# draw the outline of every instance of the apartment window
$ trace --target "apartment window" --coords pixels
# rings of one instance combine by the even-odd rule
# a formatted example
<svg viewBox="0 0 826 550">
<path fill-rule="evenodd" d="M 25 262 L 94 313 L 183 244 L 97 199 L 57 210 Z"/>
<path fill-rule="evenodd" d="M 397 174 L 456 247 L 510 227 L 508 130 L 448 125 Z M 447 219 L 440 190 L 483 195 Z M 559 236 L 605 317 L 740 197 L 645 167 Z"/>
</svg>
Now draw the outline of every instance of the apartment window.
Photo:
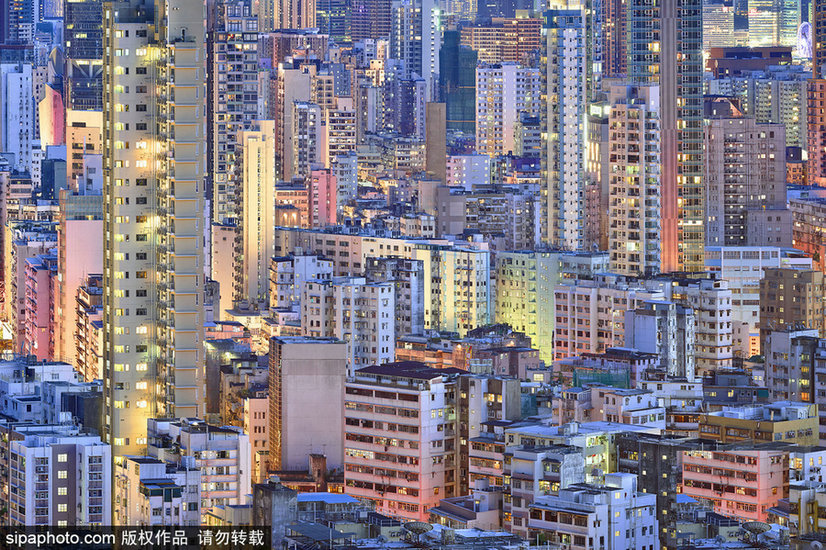
<svg viewBox="0 0 826 550">
<path fill-rule="evenodd" d="M 140 178 L 136 179 L 136 185 L 139 186 L 146 186 L 147 184 L 147 179 L 145 178 Z"/>
<path fill-rule="evenodd" d="M 136 315 L 142 316 L 146 316 L 147 314 L 147 309 L 145 308 L 137 308 L 136 311 Z"/>
<path fill-rule="evenodd" d="M 135 106 L 135 110 L 138 112 L 146 112 L 147 110 L 147 106 L 144 104 L 138 104 Z"/>
<path fill-rule="evenodd" d="M 67 462 L 68 458 L 67 454 L 63 453 L 58 455 L 57 460 L 59 462 Z"/>
<path fill-rule="evenodd" d="M 58 496 L 66 496 L 67 494 L 67 488 L 65 487 L 59 487 L 57 492 Z"/>
<path fill-rule="evenodd" d="M 68 511 L 68 507 L 67 504 L 63 503 L 62 504 L 58 504 L 58 512 L 66 512 Z"/>
<path fill-rule="evenodd" d="M 58 472 L 58 479 L 67 479 L 67 470 L 61 470 L 59 471 Z"/>
</svg>

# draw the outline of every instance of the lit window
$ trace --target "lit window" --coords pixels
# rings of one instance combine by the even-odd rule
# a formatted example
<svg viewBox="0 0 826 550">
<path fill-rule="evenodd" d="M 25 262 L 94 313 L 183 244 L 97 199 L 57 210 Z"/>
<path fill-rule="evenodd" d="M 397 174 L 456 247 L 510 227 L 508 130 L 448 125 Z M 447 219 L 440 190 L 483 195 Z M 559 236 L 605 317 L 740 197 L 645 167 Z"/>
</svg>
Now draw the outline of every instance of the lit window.
<svg viewBox="0 0 826 550">
<path fill-rule="evenodd" d="M 57 460 L 59 462 L 67 462 L 68 458 L 67 454 L 63 453 L 58 455 Z"/>
<path fill-rule="evenodd" d="M 59 471 L 58 472 L 58 479 L 65 479 L 68 477 L 68 473 L 67 470 L 61 470 Z"/>
</svg>

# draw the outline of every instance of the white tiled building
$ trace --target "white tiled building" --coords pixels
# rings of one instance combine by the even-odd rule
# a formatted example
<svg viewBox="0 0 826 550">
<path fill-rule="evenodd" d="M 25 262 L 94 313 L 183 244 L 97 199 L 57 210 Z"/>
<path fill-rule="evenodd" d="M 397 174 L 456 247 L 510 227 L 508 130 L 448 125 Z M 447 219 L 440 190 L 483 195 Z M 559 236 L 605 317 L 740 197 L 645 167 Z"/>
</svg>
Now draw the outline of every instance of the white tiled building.
<svg viewBox="0 0 826 550">
<path fill-rule="evenodd" d="M 765 246 L 705 246 L 705 266 L 708 271 L 727 281 L 732 294 L 732 313 L 733 345 L 734 353 L 747 358 L 760 353 L 760 337 L 759 333 L 760 317 L 760 282 L 766 268 L 794 267 L 804 269 L 812 269 L 812 259 L 804 254 L 784 248 Z"/>
<path fill-rule="evenodd" d="M 207 514 L 210 507 L 243 504 L 247 504 L 251 493 L 251 450 L 249 436 L 240 428 L 230 426 L 218 427 L 197 419 L 185 418 L 180 420 L 152 419 L 148 420 L 148 447 L 149 455 L 182 467 L 198 468 L 201 472 L 201 514 Z"/>
<path fill-rule="evenodd" d="M 505 63 L 494 65 L 482 65 L 476 68 L 476 143 L 477 153 L 494 157 L 516 151 L 514 129 L 522 111 L 537 115 L 540 106 L 541 86 L 540 72 L 537 68 L 524 67 L 515 63 Z"/>
<path fill-rule="evenodd" d="M 115 478 L 117 507 L 119 511 L 113 522 L 117 525 L 140 526 L 196 526 L 201 524 L 201 470 L 192 466 L 192 460 L 182 467 L 150 457 L 138 456 L 128 456 L 116 467 Z"/>
<path fill-rule="evenodd" d="M 637 491 L 637 475 L 625 473 L 606 474 L 604 485 L 579 484 L 561 490 L 559 496 L 549 496 L 538 499 L 531 507 L 528 523 L 530 540 L 540 536 L 550 543 L 560 543 L 573 550 L 609 549 L 614 550 L 653 550 L 659 546 L 656 495 Z"/>
<path fill-rule="evenodd" d="M 358 367 L 393 361 L 395 356 L 395 295 L 393 283 L 372 283 L 361 277 L 347 277 L 324 281 L 307 282 L 302 292 L 301 305 L 302 332 L 305 336 L 320 337 L 334 337 L 347 342 L 348 368 L 350 372 Z"/>
<path fill-rule="evenodd" d="M 85 526 L 110 524 L 112 507 L 111 470 L 112 466 L 111 447 L 103 443 L 98 436 L 79 433 L 75 428 L 45 427 L 42 431 L 28 431 L 22 440 L 11 440 L 9 459 L 10 472 L 9 519 L 11 525 Z"/>
</svg>

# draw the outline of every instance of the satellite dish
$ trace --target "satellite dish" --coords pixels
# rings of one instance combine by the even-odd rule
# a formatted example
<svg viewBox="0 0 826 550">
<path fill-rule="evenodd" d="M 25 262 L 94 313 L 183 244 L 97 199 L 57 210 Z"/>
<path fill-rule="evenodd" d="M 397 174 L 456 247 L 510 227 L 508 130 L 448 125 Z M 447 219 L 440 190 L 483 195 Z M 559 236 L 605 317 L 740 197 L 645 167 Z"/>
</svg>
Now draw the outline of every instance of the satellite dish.
<svg viewBox="0 0 826 550">
<path fill-rule="evenodd" d="M 417 536 L 428 532 L 432 530 L 433 526 L 429 523 L 423 522 L 410 522 L 403 525 L 403 528 L 409 532 Z"/>
<path fill-rule="evenodd" d="M 767 523 L 758 521 L 751 521 L 743 524 L 742 528 L 751 533 L 757 535 L 764 533 L 771 530 L 771 526 Z"/>
</svg>

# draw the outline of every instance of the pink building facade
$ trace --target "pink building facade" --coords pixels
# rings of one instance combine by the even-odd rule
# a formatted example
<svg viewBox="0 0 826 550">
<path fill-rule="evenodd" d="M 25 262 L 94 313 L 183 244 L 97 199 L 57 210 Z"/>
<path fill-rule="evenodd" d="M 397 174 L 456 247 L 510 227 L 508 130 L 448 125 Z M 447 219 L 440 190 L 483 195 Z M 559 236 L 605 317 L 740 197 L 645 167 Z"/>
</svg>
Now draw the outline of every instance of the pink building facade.
<svg viewBox="0 0 826 550">
<path fill-rule="evenodd" d="M 767 521 L 768 509 L 777 505 L 779 500 L 788 496 L 789 482 L 789 456 L 786 450 L 768 450 L 731 449 L 716 451 L 683 451 L 683 480 L 681 486 L 682 493 L 712 503 L 715 512 L 744 521 Z"/>
<path fill-rule="evenodd" d="M 50 360 L 54 358 L 55 346 L 54 306 L 55 302 L 55 285 L 57 270 L 57 256 L 50 254 L 46 254 L 27 259 L 25 263 L 25 313 L 23 317 L 23 330 L 24 336 L 21 350 L 23 354 L 36 356 L 37 360 Z"/>
<path fill-rule="evenodd" d="M 314 228 L 322 228 L 331 225 L 335 225 L 337 220 L 336 177 L 329 169 L 318 169 L 311 172 L 308 185 L 310 225 Z"/>
<path fill-rule="evenodd" d="M 60 276 L 56 281 L 56 312 L 55 359 L 64 361 L 77 365 L 78 361 L 74 335 L 78 324 L 76 297 L 80 288 L 85 284 L 89 275 L 103 272 L 103 221 L 99 219 L 66 219 L 66 201 L 62 201 L 64 213 L 58 227 L 58 253 Z"/>
<path fill-rule="evenodd" d="M 430 509 L 439 505 L 440 498 L 456 496 L 455 447 L 452 440 L 455 435 L 455 419 L 448 401 L 454 385 L 437 369 L 431 369 L 420 363 L 405 362 L 369 367 L 359 370 L 347 382 L 345 400 L 345 493 L 356 498 L 374 501 L 376 512 L 404 521 L 428 521 Z"/>
</svg>

